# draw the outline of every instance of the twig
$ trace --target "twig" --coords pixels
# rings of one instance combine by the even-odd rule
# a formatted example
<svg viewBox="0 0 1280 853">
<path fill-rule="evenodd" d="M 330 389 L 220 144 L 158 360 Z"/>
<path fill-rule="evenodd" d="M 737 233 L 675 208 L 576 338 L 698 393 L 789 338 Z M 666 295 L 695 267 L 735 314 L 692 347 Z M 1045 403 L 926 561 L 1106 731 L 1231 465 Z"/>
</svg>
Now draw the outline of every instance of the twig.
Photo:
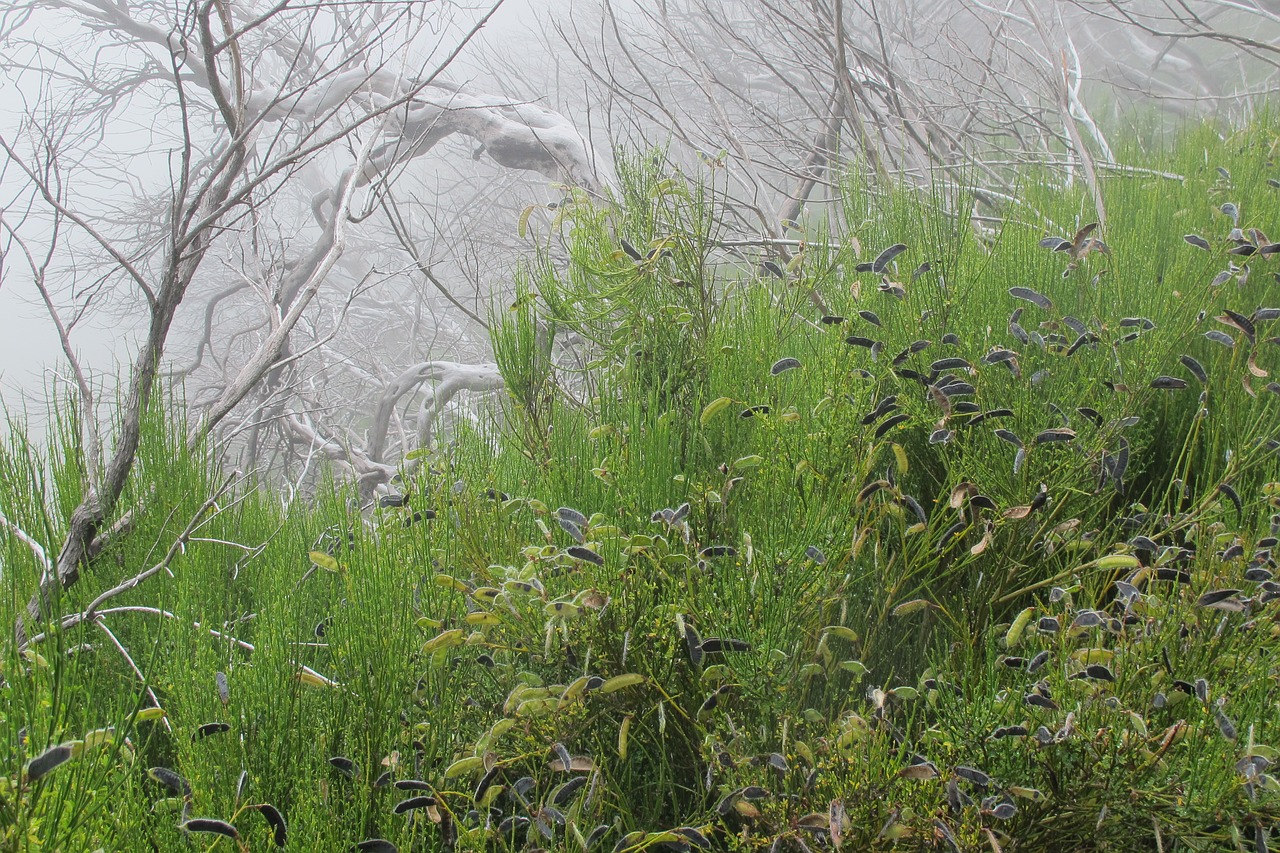
<svg viewBox="0 0 1280 853">
<path fill-rule="evenodd" d="M 133 671 L 139 680 L 144 684 L 146 692 L 153 703 L 153 707 L 162 709 L 162 706 L 151 687 L 147 686 L 147 679 L 135 663 L 127 650 L 114 634 L 101 619 L 95 619 L 95 624 L 105 633 Z M 166 715 L 161 718 L 167 731 L 172 732 L 172 728 Z"/>
<path fill-rule="evenodd" d="M 156 607 L 141 605 L 127 605 L 98 610 L 94 616 L 95 620 L 99 620 L 103 617 L 115 614 L 128 613 L 142 613 L 156 615 L 169 619 L 178 620 L 177 616 L 171 612 Z M 240 648 L 250 652 L 255 651 L 255 645 L 208 627 L 205 631 L 218 639 L 226 640 Z M 65 630 L 87 621 L 84 613 L 75 613 L 63 618 L 60 624 L 60 629 Z M 47 639 L 48 634 L 43 632 L 33 636 L 29 641 L 29 645 L 36 645 Z M 202 629 L 201 622 L 192 622 L 193 628 Z"/>
<path fill-rule="evenodd" d="M 0 510 L 0 525 L 18 540 L 29 548 L 40 562 L 43 568 L 42 578 L 52 575 L 53 565 L 41 544 L 22 530 L 20 526 L 12 522 Z"/>
<path fill-rule="evenodd" d="M 138 586 L 154 575 L 166 569 L 172 561 L 184 548 L 189 538 L 202 521 L 205 513 L 216 505 L 218 499 L 227 491 L 238 476 L 238 472 L 232 472 L 223 482 L 213 495 L 202 504 L 186 527 L 172 544 L 160 562 L 129 579 L 99 594 L 83 612 L 83 619 L 91 619 L 102 604 L 111 599 Z"/>
<path fill-rule="evenodd" d="M 131 578 L 101 593 L 80 614 L 72 614 L 61 619 L 59 623 L 64 629 L 87 621 L 95 621 L 102 604 L 119 595 L 136 587 L 146 580 L 159 572 L 167 570 L 170 563 L 184 548 L 191 535 L 200 525 L 206 512 L 216 505 L 218 499 L 230 488 L 239 473 L 231 473 L 211 497 L 202 504 L 184 530 L 171 545 L 161 561 Z M 44 638 L 46 634 L 40 633 L 29 639 L 23 638 L 18 646 L 20 650 Z"/>
</svg>

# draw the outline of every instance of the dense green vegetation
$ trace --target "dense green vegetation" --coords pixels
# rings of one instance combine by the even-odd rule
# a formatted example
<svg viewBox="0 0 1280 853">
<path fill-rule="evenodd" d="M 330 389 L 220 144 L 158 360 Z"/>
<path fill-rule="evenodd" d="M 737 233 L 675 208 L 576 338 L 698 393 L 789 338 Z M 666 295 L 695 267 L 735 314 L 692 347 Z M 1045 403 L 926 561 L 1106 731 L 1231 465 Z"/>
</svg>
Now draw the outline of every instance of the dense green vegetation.
<svg viewBox="0 0 1280 853">
<path fill-rule="evenodd" d="M 952 180 L 927 191 L 847 186 L 842 240 L 815 232 L 787 269 L 733 266 L 716 243 L 719 171 L 686 181 L 632 164 L 614 208 L 575 198 L 524 223 L 544 243 L 546 260 L 520 273 L 517 300 L 494 308 L 494 348 L 508 386 L 499 415 L 459 434 L 399 484 L 408 506 L 361 506 L 353 490 L 336 485 L 284 509 L 267 488 L 219 492 L 222 474 L 182 449 L 180 416 L 155 411 L 124 506 L 141 508 L 49 613 L 82 614 L 100 593 L 154 565 L 161 570 L 75 625 L 29 625 L 29 649 L 5 639 L 0 674 L 0 849 L 233 849 L 202 817 L 230 822 L 246 849 L 273 847 L 273 804 L 295 849 L 368 850 L 681 849 L 1264 850 L 1280 808 L 1271 762 L 1280 760 L 1275 541 L 1280 523 L 1280 281 L 1263 232 L 1280 235 L 1280 135 L 1265 121 L 1224 138 L 1207 128 L 1185 134 L 1171 151 L 1125 157 L 1150 168 L 1105 176 L 1108 228 L 1075 233 L 1094 218 L 1088 191 L 1030 171 L 1005 221 L 980 234 L 969 223 L 973 194 Z M 48 545 L 80 497 L 81 463 L 65 422 L 45 449 L 14 436 L 0 451 L 0 505 L 11 522 Z M 38 583 L 40 563 L 18 537 L 2 532 L 0 622 L 12 626 Z M 548 330 L 586 356 L 578 368 L 552 367 Z M 880 270 L 856 271 L 897 242 L 907 247 Z"/>
</svg>

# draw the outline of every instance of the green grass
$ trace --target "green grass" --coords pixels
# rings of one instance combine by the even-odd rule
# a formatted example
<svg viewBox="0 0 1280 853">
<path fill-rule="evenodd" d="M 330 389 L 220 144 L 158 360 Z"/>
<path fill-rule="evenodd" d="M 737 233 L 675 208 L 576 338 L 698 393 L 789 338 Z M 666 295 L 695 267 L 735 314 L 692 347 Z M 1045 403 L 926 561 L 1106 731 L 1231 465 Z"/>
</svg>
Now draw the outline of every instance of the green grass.
<svg viewBox="0 0 1280 853">
<path fill-rule="evenodd" d="M 182 815 L 231 820 L 251 850 L 272 846 L 269 824 L 248 805 L 271 803 L 288 818 L 290 847 L 340 850 L 374 837 L 407 849 L 580 849 L 599 825 L 598 850 L 654 849 L 814 850 L 835 834 L 843 849 L 1242 850 L 1265 840 L 1280 811 L 1279 786 L 1262 765 L 1277 758 L 1276 607 L 1260 581 L 1280 505 L 1280 392 L 1276 321 L 1258 321 L 1255 345 L 1216 317 L 1280 306 L 1277 260 L 1228 255 L 1226 201 L 1239 205 L 1242 227 L 1280 233 L 1276 127 L 1265 121 L 1222 138 L 1209 128 L 1188 130 L 1163 153 L 1129 151 L 1122 160 L 1183 175 L 1111 174 L 1104 181 L 1110 254 L 1091 253 L 1064 277 L 1069 258 L 1036 245 L 1047 233 L 1068 237 L 1094 218 L 1087 189 L 1042 172 L 1021 173 L 1021 204 L 1000 227 L 979 235 L 966 220 L 975 199 L 956 185 L 888 191 L 848 181 L 840 234 L 814 233 L 783 281 L 717 247 L 723 175 L 659 176 L 632 162 L 616 207 L 572 201 L 559 209 L 541 261 L 520 272 L 516 303 L 494 306 L 494 349 L 508 386 L 500 411 L 431 457 L 407 489 L 409 508 L 353 509 L 354 494 L 331 483 L 307 506 L 246 486 L 222 498 L 170 568 L 110 604 L 161 609 L 105 615 L 167 714 L 162 722 L 134 716 L 152 700 L 99 625 L 53 630 L 26 655 L 0 644 L 0 849 L 180 848 Z M 158 410 L 149 423 L 125 507 L 143 501 L 134 527 L 101 555 L 54 609 L 81 611 L 96 594 L 158 561 L 221 481 L 208 458 L 183 452 L 181 418 Z M 61 423 L 47 448 L 30 447 L 16 428 L 0 455 L 0 505 L 10 520 L 52 549 L 81 490 L 73 423 Z M 4 534 L 0 623 L 11 625 L 40 577 L 30 549 Z M 911 374 L 945 357 L 973 364 L 944 370 L 975 387 L 944 408 Z M 33 783 L 23 781 L 30 758 L 108 726 L 115 732 Z M 881 276 L 854 268 L 897 241 L 909 247 L 886 272 L 905 298 L 878 293 Z M 905 420 L 881 434 L 864 416 L 891 394 Z M 147 775 L 148 767 L 172 768 L 191 786 L 190 806 Z M 582 553 L 556 515 L 563 505 L 587 515 Z M 1251 264 L 1248 280 L 1209 284 L 1230 261 Z M 1017 371 L 982 360 L 996 345 L 1016 351 Z M 959 403 L 1013 414 L 974 425 Z M 1123 492 L 1103 473 L 1127 445 Z M 1008 322 L 1021 306 L 1021 326 L 1048 342 L 1020 344 Z M 397 816 L 394 806 L 417 792 L 435 805 Z M 698 641 L 719 637 L 747 648 L 697 653 Z M 1008 292 L 1030 287 L 1053 302 L 1047 311 Z M 1072 441 L 1036 443 L 1044 429 L 1070 427 Z M 822 323 L 810 291 L 847 322 Z M 1228 610 L 1202 604 L 1203 594 L 1228 589 Z M 234 847 L 212 834 L 191 835 L 201 849 Z M 1018 468 L 999 427 L 1026 445 Z M 1187 380 L 1185 390 L 1152 389 L 1159 375 Z M 1098 337 L 1065 354 L 1078 337 L 1067 317 Z M 1205 367 L 1203 386 L 1178 359 L 1186 354 Z M 1103 624 L 1071 630 L 1072 621 L 1094 610 Z M 575 361 L 546 343 L 576 340 Z M 688 503 L 684 521 L 651 517 Z M 427 791 L 398 791 L 391 783 L 415 778 Z M 852 334 L 880 342 L 874 351 L 845 342 Z M 1210 240 L 1208 252 L 1183 242 L 1189 232 Z M 655 255 L 637 264 L 619 241 Z M 1212 329 L 1231 335 L 1233 348 L 1204 337 Z M 198 738 L 199 726 L 217 722 L 230 728 Z M 584 770 L 558 768 L 562 749 Z"/>
</svg>

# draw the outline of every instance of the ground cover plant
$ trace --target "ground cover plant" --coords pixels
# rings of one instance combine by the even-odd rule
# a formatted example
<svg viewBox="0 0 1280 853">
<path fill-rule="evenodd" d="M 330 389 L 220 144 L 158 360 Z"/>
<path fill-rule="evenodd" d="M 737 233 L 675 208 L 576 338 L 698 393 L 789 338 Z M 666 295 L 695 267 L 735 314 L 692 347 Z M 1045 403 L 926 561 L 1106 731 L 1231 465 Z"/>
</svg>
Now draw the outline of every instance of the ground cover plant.
<svg viewBox="0 0 1280 853">
<path fill-rule="evenodd" d="M 812 232 L 791 259 L 728 253 L 715 232 L 724 174 L 661 175 L 645 157 L 624 168 L 617 204 L 604 207 L 570 191 L 554 210 L 531 210 L 518 225 L 544 246 L 543 261 L 519 272 L 517 299 L 493 308 L 493 348 L 507 387 L 501 410 L 406 464 L 395 492 L 364 502 L 343 483 L 286 504 L 185 449 L 181 412 L 154 405 L 124 506 L 138 506 L 72 587 L 46 608 L 62 618 L 5 640 L 0 668 L 0 849 L 631 850 L 1267 850 L 1278 813 L 1275 541 L 1280 532 L 1280 244 L 1280 134 L 1266 119 L 1235 133 L 1198 128 L 1100 181 L 1109 226 L 1100 229 L 1090 191 L 1029 170 L 1004 222 L 972 225 L 973 192 L 957 182 L 889 191 L 849 180 L 841 213 L 851 239 Z M 44 571 L 39 543 L 57 542 L 79 497 L 78 452 L 66 422 L 38 449 L 16 431 L 0 453 L 4 527 L 2 620 L 14 625 Z"/>
</svg>

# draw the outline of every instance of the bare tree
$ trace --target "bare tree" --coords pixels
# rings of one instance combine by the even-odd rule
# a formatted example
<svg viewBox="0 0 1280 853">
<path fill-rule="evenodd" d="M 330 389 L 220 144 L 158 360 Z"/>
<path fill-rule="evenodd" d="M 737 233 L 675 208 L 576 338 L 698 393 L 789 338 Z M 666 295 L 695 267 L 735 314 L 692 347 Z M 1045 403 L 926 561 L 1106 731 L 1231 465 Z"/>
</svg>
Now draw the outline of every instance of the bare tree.
<svg viewBox="0 0 1280 853">
<path fill-rule="evenodd" d="M 562 116 L 533 104 L 467 91 L 445 79 L 443 73 L 502 3 L 471 10 L 410 1 L 370 4 L 190 0 L 184 3 L 44 0 L 4 4 L 0 16 L 6 47 L 0 65 L 33 96 L 19 126 L 1 137 L 7 191 L 2 218 L 6 279 L 14 276 L 19 257 L 61 339 L 82 409 L 84 498 L 67 522 L 64 541 L 30 605 L 31 616 L 46 614 L 51 593 L 76 583 L 83 565 L 98 552 L 135 461 L 143 414 L 153 394 L 182 313 L 196 332 L 191 350 L 174 354 L 191 366 L 211 365 L 187 438 L 193 446 L 220 428 L 260 429 L 265 417 L 316 451 L 336 457 L 369 483 L 385 482 L 395 469 L 366 452 L 315 427 L 307 388 L 316 380 L 297 366 L 326 348 L 368 295 L 390 277 L 385 269 L 346 256 L 350 241 L 376 213 L 396 221 L 396 182 L 445 139 L 466 137 L 501 168 L 531 171 L 548 179 L 595 188 L 594 158 L 586 142 Z M 80 319 L 100 305 L 135 320 L 138 336 L 117 402 L 101 400 L 99 376 L 78 358 L 74 335 Z M 427 437 L 445 399 L 463 388 L 492 389 L 495 372 L 438 360 L 408 373 L 441 381 L 416 430 Z M 444 291 L 400 217 L 401 269 L 423 276 Z M 396 398 L 417 385 L 408 380 L 376 394 Z M 57 45 L 42 37 L 42 29 L 65 36 Z"/>
<path fill-rule="evenodd" d="M 736 203 L 727 216 L 737 235 L 785 254 L 789 228 L 811 210 L 813 219 L 839 226 L 831 189 L 848 166 L 925 183 L 936 169 L 973 188 L 983 206 L 1008 206 L 1012 167 L 1034 161 L 1059 168 L 1064 180 L 1083 179 L 1092 190 L 1099 219 L 1105 221 L 1105 203 L 1097 189 L 1097 173 L 1122 170 L 1103 128 L 1134 103 L 1173 113 L 1259 103 L 1275 93 L 1280 16 L 1263 0 L 1215 0 L 1199 3 L 1134 0 L 945 0 L 663 0 L 646 4 L 626 0 L 577 0 L 572 14 L 557 16 L 546 32 L 549 44 L 572 51 L 594 112 L 594 124 L 616 139 L 673 143 L 671 158 L 686 169 L 697 165 L 697 158 L 726 163 Z"/>
</svg>

